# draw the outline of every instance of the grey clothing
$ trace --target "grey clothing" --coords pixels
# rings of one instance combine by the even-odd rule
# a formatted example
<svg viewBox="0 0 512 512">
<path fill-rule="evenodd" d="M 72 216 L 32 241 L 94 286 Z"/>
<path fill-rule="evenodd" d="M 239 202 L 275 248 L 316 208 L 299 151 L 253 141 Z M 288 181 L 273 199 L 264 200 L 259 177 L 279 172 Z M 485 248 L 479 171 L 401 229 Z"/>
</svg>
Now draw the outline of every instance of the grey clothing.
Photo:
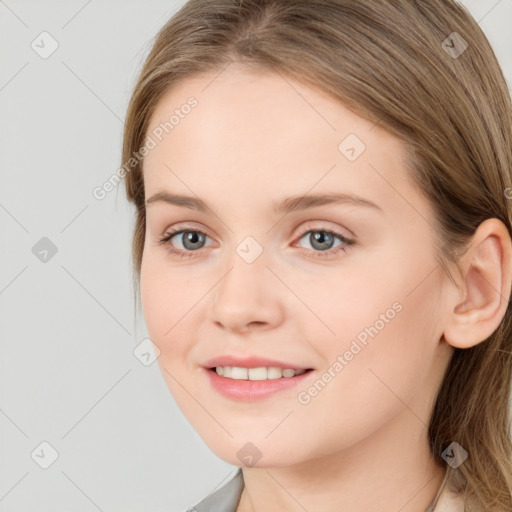
<svg viewBox="0 0 512 512">
<path fill-rule="evenodd" d="M 216 491 L 205 498 L 200 502 L 186 511 L 189 512 L 236 512 L 244 486 L 242 468 L 240 467 L 236 473 L 226 484 Z"/>
</svg>

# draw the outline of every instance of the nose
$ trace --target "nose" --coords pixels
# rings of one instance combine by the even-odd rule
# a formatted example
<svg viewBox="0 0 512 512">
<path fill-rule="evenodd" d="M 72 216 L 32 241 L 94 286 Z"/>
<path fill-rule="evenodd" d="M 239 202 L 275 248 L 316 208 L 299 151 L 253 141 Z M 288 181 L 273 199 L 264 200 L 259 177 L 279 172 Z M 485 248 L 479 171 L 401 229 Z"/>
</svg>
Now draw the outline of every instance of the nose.
<svg viewBox="0 0 512 512">
<path fill-rule="evenodd" d="M 267 266 L 267 262 L 263 255 L 253 262 L 249 264 L 236 254 L 231 260 L 232 264 L 229 269 L 216 285 L 209 310 L 210 318 L 217 326 L 228 331 L 241 333 L 257 329 L 273 329 L 283 322 L 284 314 L 283 296 L 284 288 L 275 275 Z"/>
</svg>

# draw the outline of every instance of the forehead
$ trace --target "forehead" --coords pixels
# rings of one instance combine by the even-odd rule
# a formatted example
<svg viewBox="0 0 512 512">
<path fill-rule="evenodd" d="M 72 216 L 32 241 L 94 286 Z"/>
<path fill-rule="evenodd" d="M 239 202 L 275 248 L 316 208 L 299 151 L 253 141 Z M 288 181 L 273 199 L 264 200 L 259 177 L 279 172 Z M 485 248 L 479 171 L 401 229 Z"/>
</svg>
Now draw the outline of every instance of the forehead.
<svg viewBox="0 0 512 512">
<path fill-rule="evenodd" d="M 144 175 L 146 197 L 161 189 L 208 198 L 213 192 L 231 194 L 236 190 L 241 206 L 266 198 L 273 199 L 287 195 L 330 190 L 347 191 L 366 196 L 380 204 L 396 205 L 399 192 L 413 194 L 407 179 L 405 148 L 401 141 L 374 123 L 359 116 L 325 93 L 278 73 L 249 70 L 233 65 L 222 71 L 204 73 L 179 82 L 164 94 L 151 117 L 147 134 L 155 139 L 156 145 L 144 159 Z M 194 99 L 195 107 L 183 107 L 190 103 L 190 98 Z M 161 140 L 154 136 L 155 132 L 160 134 Z"/>
</svg>

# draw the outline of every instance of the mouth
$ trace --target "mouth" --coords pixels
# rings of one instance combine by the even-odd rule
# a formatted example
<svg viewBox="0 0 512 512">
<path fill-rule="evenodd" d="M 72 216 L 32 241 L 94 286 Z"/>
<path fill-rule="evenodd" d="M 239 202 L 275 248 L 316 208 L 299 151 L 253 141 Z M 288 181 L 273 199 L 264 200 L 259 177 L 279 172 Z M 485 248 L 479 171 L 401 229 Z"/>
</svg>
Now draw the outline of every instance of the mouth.
<svg viewBox="0 0 512 512">
<path fill-rule="evenodd" d="M 262 367 L 252 368 L 221 366 L 204 368 L 212 389 L 228 399 L 249 402 L 277 395 L 284 395 L 285 390 L 290 390 L 302 384 L 304 386 L 306 380 L 316 373 L 314 369 L 283 369 L 276 367 Z"/>
<path fill-rule="evenodd" d="M 314 370 L 312 368 L 302 369 L 297 369 L 274 367 L 260 367 L 252 368 L 229 366 L 217 366 L 209 368 L 209 371 L 216 373 L 219 376 L 235 380 L 247 380 L 256 381 L 273 380 L 287 378 L 292 378 Z"/>
</svg>

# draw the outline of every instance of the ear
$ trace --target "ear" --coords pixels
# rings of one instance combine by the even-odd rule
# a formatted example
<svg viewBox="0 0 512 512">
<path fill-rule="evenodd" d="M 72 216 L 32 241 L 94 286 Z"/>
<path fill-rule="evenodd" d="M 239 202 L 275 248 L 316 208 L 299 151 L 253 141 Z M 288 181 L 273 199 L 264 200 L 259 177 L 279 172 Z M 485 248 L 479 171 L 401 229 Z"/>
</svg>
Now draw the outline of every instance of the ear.
<svg viewBox="0 0 512 512">
<path fill-rule="evenodd" d="M 490 218 L 481 223 L 468 245 L 468 249 L 460 261 L 462 283 L 459 289 L 453 288 L 448 304 L 449 309 L 445 324 L 444 338 L 448 344 L 454 347 L 463 349 L 471 347 L 487 339 L 499 326 L 505 314 L 511 294 L 512 242 L 506 226 L 499 220 L 495 218 Z"/>
</svg>

